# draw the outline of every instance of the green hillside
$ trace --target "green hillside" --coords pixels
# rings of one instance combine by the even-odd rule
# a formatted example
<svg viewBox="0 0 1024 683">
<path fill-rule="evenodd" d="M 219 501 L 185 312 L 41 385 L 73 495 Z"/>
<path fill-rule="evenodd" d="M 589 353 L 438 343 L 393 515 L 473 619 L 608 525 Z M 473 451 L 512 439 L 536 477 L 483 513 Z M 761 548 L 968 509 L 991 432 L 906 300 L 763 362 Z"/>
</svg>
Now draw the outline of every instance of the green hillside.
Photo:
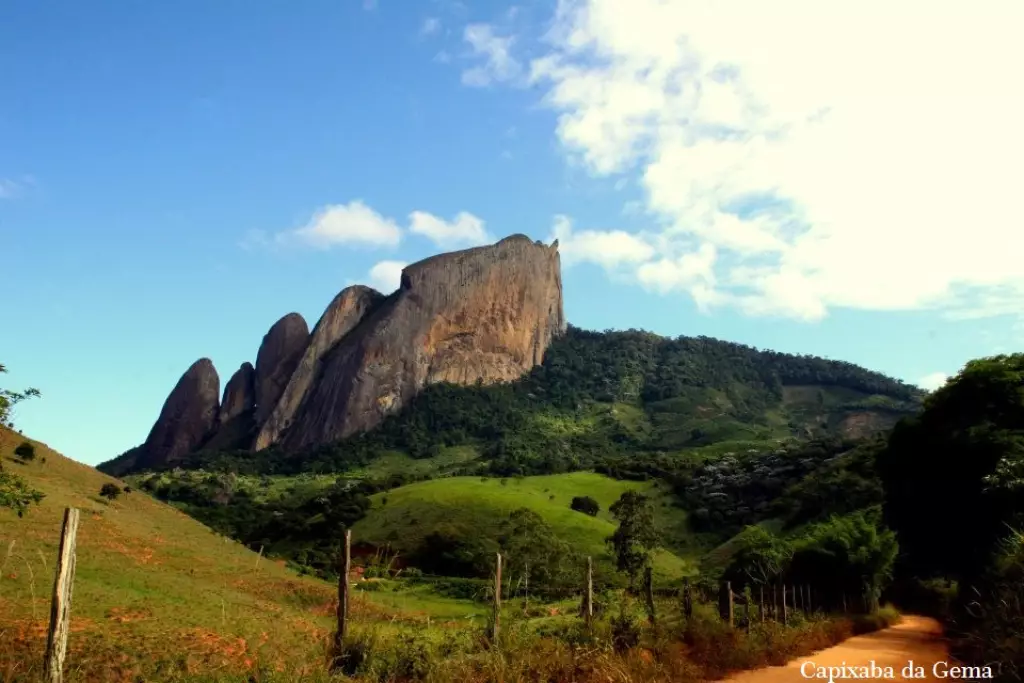
<svg viewBox="0 0 1024 683">
<path fill-rule="evenodd" d="M 685 527 L 685 513 L 669 504 L 669 499 L 651 483 L 617 481 L 594 473 L 578 472 L 572 474 L 502 479 L 484 479 L 472 477 L 443 478 L 412 484 L 372 496 L 372 506 L 365 518 L 354 525 L 353 534 L 358 540 L 414 557 L 432 550 L 423 540 L 434 534 L 458 539 L 473 538 L 477 543 L 496 540 L 501 525 L 514 509 L 529 508 L 550 525 L 556 536 L 567 543 L 582 556 L 590 555 L 610 570 L 612 559 L 605 539 L 615 530 L 615 524 L 607 509 L 625 490 L 645 491 L 655 499 L 656 520 L 671 537 Z M 670 552 L 660 552 L 655 559 L 655 570 L 666 580 L 676 579 L 691 571 L 689 564 Z M 595 518 L 570 509 L 571 500 L 577 496 L 589 496 L 599 502 L 601 510 Z"/>
<path fill-rule="evenodd" d="M 262 559 L 257 567 L 257 554 L 214 532 L 191 517 L 138 491 L 121 495 L 112 502 L 98 495 L 103 483 L 124 484 L 0 426 L 0 460 L 5 471 L 18 475 L 46 496 L 22 517 L 0 507 L 0 680 L 14 680 L 13 675 L 37 672 L 43 657 L 51 587 L 65 506 L 81 509 L 68 661 L 76 673 L 66 680 L 171 680 L 190 671 L 252 671 L 262 657 L 292 671 L 315 671 L 331 622 L 333 589 L 330 584 L 296 575 L 278 562 Z M 27 463 L 13 457 L 13 452 L 23 441 L 35 445 L 35 458 Z"/>
</svg>

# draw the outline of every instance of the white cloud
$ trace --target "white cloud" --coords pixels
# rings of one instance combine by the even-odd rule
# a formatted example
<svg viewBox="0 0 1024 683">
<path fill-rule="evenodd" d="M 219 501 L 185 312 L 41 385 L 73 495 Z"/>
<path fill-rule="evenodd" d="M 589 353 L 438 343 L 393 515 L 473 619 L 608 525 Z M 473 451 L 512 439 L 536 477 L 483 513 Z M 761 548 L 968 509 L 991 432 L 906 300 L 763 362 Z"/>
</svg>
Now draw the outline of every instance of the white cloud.
<svg viewBox="0 0 1024 683">
<path fill-rule="evenodd" d="M 1019 208 L 1024 137 L 1024 94 L 1015 85 L 1024 56 L 1018 28 L 1024 21 L 1024 5 L 1019 0 L 864 2 L 724 0 L 560 0 L 546 54 L 530 63 L 530 81 L 544 89 L 544 102 L 558 113 L 557 135 L 566 150 L 596 175 L 636 176 L 653 227 L 662 230 L 658 254 L 638 263 L 637 280 L 662 291 L 683 290 L 705 302 L 731 304 L 747 312 L 818 320 L 835 307 L 874 310 L 938 309 L 949 315 L 982 317 L 1009 312 L 1024 316 L 1024 215 Z M 477 52 L 513 62 L 505 42 L 488 52 L 494 33 L 476 26 Z M 475 85 L 505 78 L 483 78 L 497 69 L 484 70 Z"/>
<path fill-rule="evenodd" d="M 441 23 L 439 19 L 435 17 L 430 17 L 425 19 L 420 30 L 420 35 L 425 36 L 436 34 L 441 29 Z"/>
<path fill-rule="evenodd" d="M 368 277 L 369 282 L 372 287 L 383 293 L 389 293 L 399 288 L 402 271 L 408 264 L 400 261 L 385 260 L 377 263 L 369 270 Z"/>
<path fill-rule="evenodd" d="M 927 375 L 918 380 L 917 385 L 929 391 L 933 391 L 943 386 L 948 378 L 947 374 L 940 372 L 935 372 Z"/>
<path fill-rule="evenodd" d="M 512 81 L 521 75 L 522 68 L 518 61 L 511 55 L 511 49 L 515 39 L 510 36 L 504 37 L 496 35 L 492 26 L 488 24 L 479 23 L 466 26 L 464 30 L 464 40 L 470 45 L 473 57 L 484 60 L 481 63 L 462 72 L 462 83 L 467 86 L 484 87 L 494 83 Z"/>
<path fill-rule="evenodd" d="M 588 230 L 578 232 L 573 229 L 571 220 L 566 216 L 559 215 L 555 219 L 550 240 L 555 239 L 559 240 L 559 252 L 562 263 L 567 266 L 584 262 L 594 263 L 611 270 L 625 264 L 638 264 L 651 259 L 655 254 L 655 248 L 638 236 L 621 230 L 602 231 Z"/>
<path fill-rule="evenodd" d="M 493 241 L 484 228 L 484 221 L 468 212 L 461 212 L 451 221 L 447 221 L 432 214 L 421 211 L 413 211 L 409 217 L 410 224 L 409 228 L 410 232 L 427 237 L 439 247 L 470 246 L 481 245 Z"/>
<path fill-rule="evenodd" d="M 393 220 L 384 217 L 359 200 L 353 200 L 347 204 L 329 205 L 317 211 L 306 226 L 291 232 L 278 234 L 277 238 L 278 242 L 297 241 L 321 249 L 326 249 L 340 245 L 356 245 L 382 247 L 397 245 L 401 238 L 400 228 Z"/>
</svg>

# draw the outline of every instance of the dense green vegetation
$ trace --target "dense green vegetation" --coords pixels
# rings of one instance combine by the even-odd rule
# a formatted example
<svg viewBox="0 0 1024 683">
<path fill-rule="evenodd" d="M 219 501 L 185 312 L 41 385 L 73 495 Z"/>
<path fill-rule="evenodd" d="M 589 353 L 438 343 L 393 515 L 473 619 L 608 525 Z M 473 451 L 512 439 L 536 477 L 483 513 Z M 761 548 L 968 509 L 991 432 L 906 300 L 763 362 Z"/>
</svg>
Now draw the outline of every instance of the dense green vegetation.
<svg viewBox="0 0 1024 683">
<path fill-rule="evenodd" d="M 465 445 L 477 448 L 483 459 L 463 473 L 507 476 L 556 473 L 592 468 L 615 458 L 669 454 L 727 442 L 754 442 L 848 433 L 857 436 L 861 430 L 843 421 L 851 415 L 869 414 L 873 425 L 882 430 L 916 409 L 922 393 L 914 387 L 848 363 L 765 351 L 705 337 L 669 339 L 641 331 L 590 333 L 573 327 L 549 347 L 542 365 L 517 382 L 500 385 L 463 387 L 436 385 L 427 388 L 402 411 L 368 433 L 299 453 L 283 453 L 273 447 L 258 453 L 200 451 L 175 466 L 249 474 L 341 473 L 368 465 L 384 454 L 397 451 L 414 458 L 435 457 L 446 447 Z M 99 467 L 114 475 L 125 475 L 125 461 L 114 460 Z"/>
<path fill-rule="evenodd" d="M 972 661 L 1002 661 L 1008 676 L 1024 669 L 1024 614 L 1019 597 L 1024 590 L 1020 531 L 1024 528 L 1024 354 L 978 359 L 967 364 L 961 374 L 926 399 L 923 413 L 898 425 L 876 462 L 883 483 L 885 520 L 898 534 L 903 551 L 899 569 L 903 575 L 921 581 L 948 578 L 958 587 L 950 618 L 960 655 Z"/>
</svg>

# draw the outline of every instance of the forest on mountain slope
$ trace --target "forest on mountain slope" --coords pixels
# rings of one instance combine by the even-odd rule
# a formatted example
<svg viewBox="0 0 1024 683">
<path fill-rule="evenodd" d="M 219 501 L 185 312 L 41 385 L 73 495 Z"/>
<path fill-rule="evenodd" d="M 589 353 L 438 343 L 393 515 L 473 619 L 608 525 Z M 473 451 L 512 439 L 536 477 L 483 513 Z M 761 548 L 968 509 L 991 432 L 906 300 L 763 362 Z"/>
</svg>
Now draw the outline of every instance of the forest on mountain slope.
<svg viewBox="0 0 1024 683">
<path fill-rule="evenodd" d="M 414 458 L 435 457 L 442 448 L 469 444 L 479 448 L 489 473 L 513 476 L 590 468 L 612 456 L 641 453 L 658 454 L 675 453 L 727 442 L 768 442 L 836 435 L 862 436 L 891 427 L 899 417 L 915 412 L 923 394 L 918 388 L 849 363 L 773 352 L 705 337 L 667 338 L 641 331 L 592 332 L 572 327 L 550 345 L 542 364 L 516 383 L 464 387 L 445 384 L 429 386 L 406 407 L 369 433 L 295 453 L 272 447 L 262 451 L 200 452 L 168 467 L 221 470 L 247 474 L 339 473 L 365 465 L 386 452 L 400 451 Z M 98 466 L 114 476 L 128 474 L 118 458 Z"/>
</svg>

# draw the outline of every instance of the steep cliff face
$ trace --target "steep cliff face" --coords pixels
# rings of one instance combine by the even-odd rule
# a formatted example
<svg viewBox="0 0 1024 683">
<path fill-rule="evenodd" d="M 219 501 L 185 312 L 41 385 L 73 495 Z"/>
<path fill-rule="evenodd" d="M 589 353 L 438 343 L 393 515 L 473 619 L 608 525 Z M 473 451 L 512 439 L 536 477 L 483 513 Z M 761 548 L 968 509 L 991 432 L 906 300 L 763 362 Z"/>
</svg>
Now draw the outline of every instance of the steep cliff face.
<svg viewBox="0 0 1024 683">
<path fill-rule="evenodd" d="M 557 243 L 548 246 L 518 234 L 491 245 L 432 257 L 405 268 L 399 290 L 387 297 L 365 286 L 351 286 L 335 296 L 310 336 L 306 321 L 297 313 L 288 314 L 275 323 L 263 338 L 254 367 L 247 362 L 230 378 L 219 406 L 219 380 L 210 360 L 201 359 L 185 374 L 171 393 L 146 443 L 107 464 L 108 470 L 121 472 L 163 465 L 199 449 L 219 450 L 262 449 L 275 444 L 289 450 L 333 441 L 376 426 L 385 416 L 398 410 L 426 385 L 437 382 L 464 384 L 515 380 L 540 363 L 552 338 L 566 331 Z"/>
<path fill-rule="evenodd" d="M 218 415 L 220 394 L 219 377 L 211 360 L 204 358 L 194 363 L 181 378 L 166 400 L 157 420 L 137 457 L 138 464 L 143 467 L 158 466 L 181 458 L 201 445 L 215 427 Z"/>
<path fill-rule="evenodd" d="M 309 341 L 309 330 L 305 319 L 297 313 L 290 313 L 276 322 L 264 337 L 258 351 L 255 369 L 255 389 L 256 399 L 255 420 L 257 425 L 262 425 L 272 412 L 304 353 Z"/>
<path fill-rule="evenodd" d="M 255 386 L 255 369 L 251 363 L 245 362 L 232 376 L 226 385 L 220 409 L 218 423 L 223 424 L 254 408 L 256 403 Z"/>
<path fill-rule="evenodd" d="M 254 450 L 260 450 L 278 441 L 282 433 L 290 424 L 316 380 L 321 374 L 322 362 L 326 354 L 343 338 L 362 321 L 365 316 L 384 299 L 383 295 L 368 287 L 358 285 L 347 288 L 337 295 L 328 307 L 314 329 L 310 342 L 275 407 L 261 428 L 254 444 Z"/>
<path fill-rule="evenodd" d="M 376 426 L 386 415 L 396 411 L 427 384 L 444 381 L 462 384 L 515 380 L 540 363 L 552 338 L 565 330 L 557 243 L 548 246 L 517 234 L 493 245 L 436 256 L 407 267 L 403 272 L 400 289 L 338 343 L 324 359 L 322 372 L 281 441 L 288 450 L 333 441 Z"/>
</svg>

